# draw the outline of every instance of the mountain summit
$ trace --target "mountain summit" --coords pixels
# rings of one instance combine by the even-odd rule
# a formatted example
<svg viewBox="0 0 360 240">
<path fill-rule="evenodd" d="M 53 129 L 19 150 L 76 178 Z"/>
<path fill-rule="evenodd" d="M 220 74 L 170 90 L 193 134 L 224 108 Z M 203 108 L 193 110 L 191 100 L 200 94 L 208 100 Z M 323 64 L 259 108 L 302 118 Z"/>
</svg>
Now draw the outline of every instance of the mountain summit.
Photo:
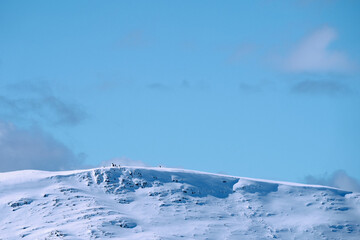
<svg viewBox="0 0 360 240">
<path fill-rule="evenodd" d="M 114 166 L 87 170 L 52 172 L 29 170 L 0 173 L 0 239 L 160 239 L 344 239 L 360 239 L 360 194 L 328 187 L 262 180 L 230 176 L 178 169 L 137 167 L 121 167 Z"/>
</svg>

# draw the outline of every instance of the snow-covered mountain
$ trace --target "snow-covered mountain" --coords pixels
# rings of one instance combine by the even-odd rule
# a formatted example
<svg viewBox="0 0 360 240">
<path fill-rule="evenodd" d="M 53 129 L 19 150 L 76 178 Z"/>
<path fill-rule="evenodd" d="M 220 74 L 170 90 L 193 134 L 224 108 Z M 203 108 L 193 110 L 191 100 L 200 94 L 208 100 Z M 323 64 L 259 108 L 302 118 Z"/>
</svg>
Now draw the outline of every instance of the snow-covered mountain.
<svg viewBox="0 0 360 240">
<path fill-rule="evenodd" d="M 29 170 L 4 173 L 0 173 L 0 239 L 148 239 L 270 239 L 274 238 L 287 239 L 360 239 L 360 194 L 327 187 L 260 180 L 177 169 L 134 167 L 107 167 L 87 170 L 56 172 L 49 172 Z"/>
</svg>

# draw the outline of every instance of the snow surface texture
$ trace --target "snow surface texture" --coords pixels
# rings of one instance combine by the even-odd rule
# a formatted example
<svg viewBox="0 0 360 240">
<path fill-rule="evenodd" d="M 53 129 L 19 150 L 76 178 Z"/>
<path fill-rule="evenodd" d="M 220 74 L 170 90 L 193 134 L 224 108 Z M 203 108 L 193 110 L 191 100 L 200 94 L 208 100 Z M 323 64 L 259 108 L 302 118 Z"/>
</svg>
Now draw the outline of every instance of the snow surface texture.
<svg viewBox="0 0 360 240">
<path fill-rule="evenodd" d="M 148 239 L 271 239 L 275 238 L 286 239 L 360 239 L 360 194 L 327 187 L 251 179 L 177 169 L 136 167 L 108 167 L 95 169 L 61 172 L 49 172 L 28 170 L 4 173 L 0 173 L 0 239 Z"/>
</svg>

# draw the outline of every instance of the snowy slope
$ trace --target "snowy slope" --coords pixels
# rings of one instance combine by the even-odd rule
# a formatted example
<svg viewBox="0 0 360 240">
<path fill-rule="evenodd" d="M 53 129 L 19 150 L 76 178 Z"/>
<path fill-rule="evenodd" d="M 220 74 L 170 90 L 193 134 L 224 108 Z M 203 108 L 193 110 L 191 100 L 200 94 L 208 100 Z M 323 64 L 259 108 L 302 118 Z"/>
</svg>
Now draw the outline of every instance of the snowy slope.
<svg viewBox="0 0 360 240">
<path fill-rule="evenodd" d="M 176 169 L 133 167 L 115 167 L 61 172 L 49 172 L 28 170 L 4 173 L 0 173 L 0 239 L 182 239 L 270 239 L 274 238 L 287 239 L 360 239 L 360 194 L 327 187 L 251 179 Z"/>
</svg>

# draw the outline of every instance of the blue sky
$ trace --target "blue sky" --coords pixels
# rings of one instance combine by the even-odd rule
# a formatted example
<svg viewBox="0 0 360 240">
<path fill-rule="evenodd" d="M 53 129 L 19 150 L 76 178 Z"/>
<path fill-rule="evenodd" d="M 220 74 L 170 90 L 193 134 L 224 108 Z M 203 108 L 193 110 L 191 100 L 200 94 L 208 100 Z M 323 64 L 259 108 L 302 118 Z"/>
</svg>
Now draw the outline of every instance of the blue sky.
<svg viewBox="0 0 360 240">
<path fill-rule="evenodd" d="M 312 0 L 282 1 L 256 1 L 0 1 L 0 160 L 0 171 L 31 168 L 55 170 L 98 165 L 102 162 L 114 159 L 140 161 L 151 166 L 162 165 L 251 177 L 303 182 L 306 176 L 323 176 L 342 169 L 350 176 L 357 178 L 360 174 L 360 30 L 359 1 Z"/>
</svg>

